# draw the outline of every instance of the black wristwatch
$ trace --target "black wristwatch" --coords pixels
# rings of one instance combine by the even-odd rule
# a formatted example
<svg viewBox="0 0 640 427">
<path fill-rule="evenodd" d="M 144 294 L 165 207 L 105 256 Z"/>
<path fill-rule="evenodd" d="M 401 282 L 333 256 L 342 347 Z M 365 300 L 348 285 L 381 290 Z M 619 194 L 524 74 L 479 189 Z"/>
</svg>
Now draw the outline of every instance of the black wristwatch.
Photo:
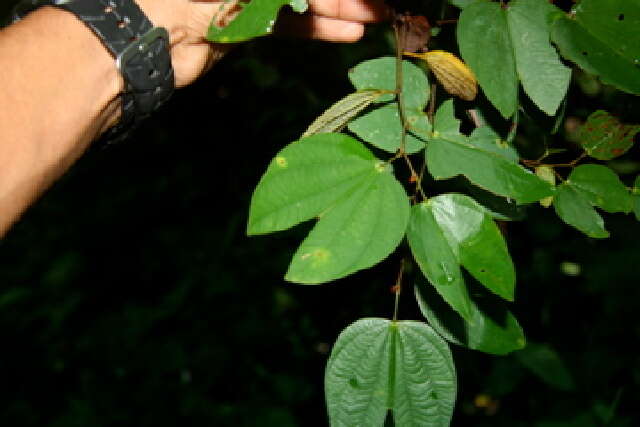
<svg viewBox="0 0 640 427">
<path fill-rule="evenodd" d="M 174 75 L 169 52 L 169 36 L 166 29 L 154 26 L 133 0 L 27 0 L 18 4 L 14 10 L 14 21 L 19 20 L 27 14 L 39 7 L 49 5 L 69 11 L 91 29 L 115 58 L 117 67 L 125 80 L 125 90 L 122 96 L 122 116 L 119 123 L 105 135 L 105 141 L 109 143 L 125 139 L 131 130 L 142 120 L 160 107 L 171 95 L 174 89 Z"/>
</svg>

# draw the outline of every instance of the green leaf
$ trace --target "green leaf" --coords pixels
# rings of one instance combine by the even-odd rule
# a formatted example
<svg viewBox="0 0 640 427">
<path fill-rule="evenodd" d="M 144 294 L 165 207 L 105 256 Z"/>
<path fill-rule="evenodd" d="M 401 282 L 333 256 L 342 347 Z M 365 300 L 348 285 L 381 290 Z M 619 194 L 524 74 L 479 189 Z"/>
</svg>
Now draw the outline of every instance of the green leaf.
<svg viewBox="0 0 640 427">
<path fill-rule="evenodd" d="M 330 107 L 310 125 L 302 136 L 307 137 L 319 133 L 327 133 L 339 131 L 352 119 L 369 105 L 385 93 L 378 90 L 363 90 L 348 95 Z"/>
<path fill-rule="evenodd" d="M 510 2 L 507 12 L 507 19 L 509 32 L 514 50 L 517 73 L 519 77 L 525 92 L 538 107 L 548 115 L 554 115 L 563 99 L 567 91 L 571 76 L 571 70 L 562 64 L 556 51 L 550 44 L 550 31 L 549 16 L 560 10 L 549 4 L 547 0 L 515 0 Z"/>
<path fill-rule="evenodd" d="M 554 208 L 558 216 L 566 223 L 576 228 L 587 235 L 594 238 L 607 238 L 609 234 L 604 227 L 604 222 L 602 218 L 595 210 L 584 194 L 580 192 L 573 186 L 565 182 L 558 187 L 553 201 Z"/>
<path fill-rule="evenodd" d="M 575 63 L 586 71 L 599 76 L 604 83 L 610 84 L 624 91 L 635 94 L 640 94 L 640 64 L 638 59 L 632 60 L 620 54 L 615 50 L 615 46 L 608 45 L 605 41 L 601 40 L 578 22 L 565 17 L 556 20 L 552 26 L 551 37 L 563 57 Z"/>
<path fill-rule="evenodd" d="M 443 125 L 448 131 L 440 133 L 439 123 L 452 123 L 453 118 L 452 111 L 446 103 L 437 112 L 435 123 L 435 131 L 432 139 L 427 146 L 426 154 L 428 170 L 435 179 L 446 179 L 458 175 L 464 175 L 473 183 L 493 193 L 514 199 L 519 203 L 528 203 L 536 201 L 553 194 L 553 187 L 522 167 L 512 161 L 514 152 L 507 148 L 502 151 L 495 148 L 496 140 L 493 134 L 489 134 L 485 131 L 480 131 L 473 136 L 473 142 L 463 135 L 453 133 L 453 127 L 449 125 Z"/>
<path fill-rule="evenodd" d="M 442 336 L 450 342 L 490 354 L 503 355 L 525 347 L 525 340 L 524 333 L 517 320 L 499 299 L 477 286 L 473 289 L 470 303 L 471 315 L 469 320 L 463 319 L 458 313 L 454 312 L 429 284 L 422 280 L 418 280 L 415 287 L 415 294 L 422 313 L 434 329 Z"/>
<path fill-rule="evenodd" d="M 544 344 L 528 343 L 524 349 L 515 354 L 518 360 L 533 373 L 546 383 L 561 390 L 573 390 L 575 386 L 571 375 L 555 350 L 549 346 Z"/>
<path fill-rule="evenodd" d="M 383 57 L 362 62 L 349 71 L 349 79 L 357 90 L 374 89 L 389 91 L 395 91 L 396 87 L 396 57 Z M 427 104 L 430 94 L 430 88 L 425 72 L 410 61 L 403 61 L 402 64 L 404 101 L 405 108 L 411 110 L 422 111 Z M 390 94 L 379 98 L 377 102 L 387 102 L 392 100 L 395 96 Z"/>
<path fill-rule="evenodd" d="M 407 236 L 413 253 L 422 271 L 433 283 L 436 288 L 461 315 L 469 317 L 468 295 L 452 286 L 460 287 L 464 285 L 457 265 L 461 265 L 489 290 L 506 299 L 512 300 L 515 286 L 515 271 L 504 240 L 498 228 L 484 208 L 467 196 L 453 193 L 437 196 L 413 208 L 411 221 Z M 447 252 L 445 242 L 449 248 Z"/>
<path fill-rule="evenodd" d="M 314 217 L 320 218 L 294 256 L 286 276 L 287 280 L 303 283 L 321 283 L 339 278 L 379 262 L 395 249 L 404 236 L 410 213 L 409 201 L 403 188 L 392 175 L 390 166 L 374 157 L 361 143 L 346 135 L 326 133 L 304 138 L 285 147 L 273 160 L 254 192 L 249 213 L 248 234 L 262 234 L 285 229 Z"/>
<path fill-rule="evenodd" d="M 395 426 L 447 427 L 450 423 L 456 392 L 456 382 L 454 365 L 448 346 L 430 327 L 423 323 L 409 321 L 393 322 L 385 319 L 368 318 L 359 320 L 348 327 L 340 334 L 334 346 L 325 371 L 325 393 L 331 426 L 361 426 L 374 427 L 383 426 L 388 408 L 393 411 Z"/>
<path fill-rule="evenodd" d="M 515 271 L 504 239 L 495 223 L 483 207 L 467 196 L 459 194 L 445 194 L 430 199 L 426 202 L 431 209 L 434 217 L 461 264 L 473 276 L 488 289 L 507 300 L 513 300 L 515 281 Z"/>
<path fill-rule="evenodd" d="M 611 213 L 620 212 L 629 213 L 632 209 L 632 199 L 630 194 L 627 189 L 614 172 L 605 166 L 593 164 L 584 164 L 575 168 L 568 177 L 567 183 L 581 192 L 592 205 L 600 207 L 604 210 Z"/>
<path fill-rule="evenodd" d="M 640 2 L 627 0 L 582 0 L 575 8 L 575 18 L 579 23 L 601 41 L 610 46 L 620 55 L 637 63 L 640 58 L 640 33 L 638 29 L 640 25 Z"/>
<path fill-rule="evenodd" d="M 272 161 L 255 190 L 251 202 L 247 231 L 249 235 L 263 234 L 286 229 L 317 216 L 348 194 L 353 193 L 359 184 L 372 175 L 378 160 L 362 144 L 350 137 L 338 134 L 319 134 L 292 143 L 279 152 Z"/>
<path fill-rule="evenodd" d="M 434 117 L 434 131 L 438 134 L 433 136 L 446 135 L 452 135 L 456 136 L 460 134 L 460 121 L 455 117 L 454 110 L 454 104 L 453 99 L 448 99 L 447 101 L 443 102 L 437 110 Z"/>
<path fill-rule="evenodd" d="M 238 4 L 243 8 L 238 15 L 226 27 L 220 27 L 215 24 L 217 17 L 216 15 L 209 28 L 207 38 L 209 41 L 221 43 L 234 43 L 244 41 L 271 33 L 273 29 L 279 10 L 286 5 L 290 5 L 294 11 L 301 13 L 307 10 L 307 2 L 304 0 L 258 0 L 260 1 L 244 2 Z"/>
<path fill-rule="evenodd" d="M 465 319 L 471 321 L 471 305 L 468 293 L 463 278 L 458 257 L 454 252 L 446 238 L 443 231 L 435 219 L 430 206 L 426 202 L 412 206 L 411 216 L 407 232 L 407 239 L 413 255 L 421 270 L 445 301 Z"/>
<path fill-rule="evenodd" d="M 373 173 L 368 176 L 354 189 L 326 212 L 322 214 L 318 222 L 300 246 L 294 255 L 285 279 L 294 282 L 311 284 L 322 283 L 340 278 L 362 269 L 370 267 L 388 256 L 400 243 L 406 231 L 410 210 L 409 202 L 405 191 L 382 161 L 372 167 Z"/>
<path fill-rule="evenodd" d="M 469 144 L 483 151 L 493 153 L 515 164 L 519 163 L 520 157 L 516 149 L 512 147 L 509 143 L 501 139 L 499 135 L 494 130 L 487 126 L 475 128 L 468 139 Z"/>
<path fill-rule="evenodd" d="M 464 60 L 474 72 L 486 96 L 505 118 L 511 117 L 517 108 L 518 85 L 518 78 L 516 72 L 516 63 L 508 28 L 506 12 L 501 8 L 500 4 L 492 2 L 476 2 L 465 7 L 460 15 L 457 27 L 457 38 L 461 55 Z"/>
<path fill-rule="evenodd" d="M 383 150 L 394 153 L 399 149 L 401 142 L 402 125 L 398 110 L 398 104 L 394 102 L 373 110 L 350 122 L 348 126 L 348 129 L 362 139 Z M 416 153 L 424 148 L 425 144 L 422 140 L 407 132 L 405 143 L 406 143 L 405 150 L 408 154 Z M 429 126 L 426 115 L 422 114 L 422 119 L 416 118 L 422 122 L 422 129 Z"/>
<path fill-rule="evenodd" d="M 609 160 L 622 155 L 630 149 L 634 142 L 634 137 L 640 130 L 640 125 L 624 125 L 617 118 L 602 110 L 597 110 L 590 115 L 585 123 L 580 129 L 578 133 L 578 140 L 587 153 L 592 157 L 601 160 Z"/>
</svg>

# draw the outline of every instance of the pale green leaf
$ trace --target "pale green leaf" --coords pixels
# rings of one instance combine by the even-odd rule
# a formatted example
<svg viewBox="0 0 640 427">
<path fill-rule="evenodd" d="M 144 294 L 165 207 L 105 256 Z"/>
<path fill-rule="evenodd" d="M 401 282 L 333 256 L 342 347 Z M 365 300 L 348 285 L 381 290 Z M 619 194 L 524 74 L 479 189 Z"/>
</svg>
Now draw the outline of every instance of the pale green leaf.
<svg viewBox="0 0 640 427">
<path fill-rule="evenodd" d="M 349 78 L 357 90 L 373 89 L 389 91 L 395 91 L 396 87 L 396 57 L 383 57 L 365 61 L 352 68 L 349 72 Z M 424 71 L 410 61 L 402 61 L 404 103 L 406 109 L 422 111 L 426 105 L 430 95 L 430 87 Z M 393 99 L 394 95 L 386 95 L 379 98 L 377 102 L 386 102 Z"/>
<path fill-rule="evenodd" d="M 362 139 L 383 150 L 394 153 L 399 149 L 401 142 L 402 125 L 398 110 L 398 104 L 394 102 L 375 109 L 357 118 L 349 123 L 348 129 Z M 410 133 L 407 133 L 405 141 L 405 151 L 409 154 L 415 153 L 423 149 L 425 145 L 423 141 Z M 421 121 L 422 129 L 429 126 L 425 115 L 422 114 L 423 118 Z"/>
<path fill-rule="evenodd" d="M 476 2 L 465 7 L 460 15 L 457 27 L 457 38 L 462 58 L 470 66 L 477 78 L 478 82 L 486 96 L 505 118 L 511 117 L 516 110 L 518 93 L 518 80 L 512 42 L 509 35 L 506 13 L 497 2 Z"/>
<path fill-rule="evenodd" d="M 523 331 L 517 320 L 501 301 L 481 288 L 476 286 L 471 293 L 470 307 L 471 311 L 470 319 L 466 320 L 453 310 L 447 304 L 425 280 L 418 280 L 415 287 L 416 298 L 423 314 L 435 330 L 442 336 L 450 342 L 490 354 L 503 355 L 524 347 L 525 339 Z"/>
<path fill-rule="evenodd" d="M 334 104 L 315 120 L 307 129 L 302 136 L 307 137 L 319 133 L 327 133 L 339 131 L 352 119 L 384 93 L 379 90 L 365 90 L 350 94 Z"/>
<path fill-rule="evenodd" d="M 516 149 L 507 142 L 501 139 L 499 135 L 494 130 L 487 126 L 483 126 L 474 129 L 468 139 L 469 144 L 474 146 L 483 151 L 493 153 L 515 164 L 519 163 L 520 157 Z"/>
<path fill-rule="evenodd" d="M 628 190 L 613 171 L 605 166 L 594 164 L 584 164 L 575 168 L 568 177 L 567 183 L 583 194 L 589 201 L 592 205 L 597 206 L 610 213 L 620 212 L 629 213 L 632 209 L 632 198 Z"/>
<path fill-rule="evenodd" d="M 602 218 L 595 210 L 585 195 L 566 182 L 558 186 L 553 202 L 554 208 L 558 216 L 566 223 L 574 227 L 589 236 L 595 238 L 607 238 L 609 234 L 604 227 L 604 222 Z"/>
<path fill-rule="evenodd" d="M 460 121 L 455 116 L 453 99 L 448 99 L 440 105 L 440 106 L 436 111 L 434 117 L 434 137 L 449 135 L 460 135 Z"/>
<path fill-rule="evenodd" d="M 426 324 L 408 321 L 394 322 L 385 319 L 370 318 L 359 320 L 345 329 L 338 338 L 330 356 L 325 373 L 325 393 L 331 426 L 354 426 L 381 427 L 384 423 L 387 410 L 392 409 L 396 426 L 445 427 L 449 425 L 455 400 L 456 390 L 455 371 L 450 351 L 446 343 Z"/>
<path fill-rule="evenodd" d="M 549 16 L 559 9 L 549 4 L 547 0 L 515 0 L 509 3 L 507 18 L 509 32 L 514 50 L 517 73 L 525 92 L 540 109 L 549 115 L 555 114 L 567 91 L 571 76 L 571 70 L 562 64 L 555 49 L 550 44 L 550 33 Z"/>
</svg>

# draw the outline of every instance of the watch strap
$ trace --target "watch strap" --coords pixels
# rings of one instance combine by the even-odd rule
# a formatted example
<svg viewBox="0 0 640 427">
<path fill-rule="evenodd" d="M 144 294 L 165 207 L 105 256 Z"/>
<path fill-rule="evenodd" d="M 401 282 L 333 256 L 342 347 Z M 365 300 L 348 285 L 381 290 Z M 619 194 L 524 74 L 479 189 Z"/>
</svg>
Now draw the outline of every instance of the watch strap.
<svg viewBox="0 0 640 427">
<path fill-rule="evenodd" d="M 169 99 L 174 89 L 174 75 L 169 52 L 169 36 L 165 28 L 155 27 L 133 0 L 27 0 L 16 8 L 14 19 L 20 19 L 30 11 L 40 6 L 49 5 L 69 11 L 91 29 L 115 58 L 117 66 L 125 81 L 125 90 L 122 96 L 122 116 L 120 122 L 107 133 L 107 140 L 118 140 L 126 137 L 126 132 L 152 113 Z"/>
</svg>

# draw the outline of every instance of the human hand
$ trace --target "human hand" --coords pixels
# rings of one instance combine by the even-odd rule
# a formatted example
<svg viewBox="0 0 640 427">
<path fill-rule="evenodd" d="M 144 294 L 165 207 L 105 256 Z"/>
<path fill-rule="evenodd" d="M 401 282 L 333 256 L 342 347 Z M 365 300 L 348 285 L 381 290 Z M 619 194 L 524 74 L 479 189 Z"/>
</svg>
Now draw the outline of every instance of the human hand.
<svg viewBox="0 0 640 427">
<path fill-rule="evenodd" d="M 229 22 L 238 11 L 236 1 L 225 2 L 220 0 L 136 0 L 140 7 L 155 25 L 166 28 L 170 35 L 171 54 L 175 75 L 176 87 L 182 87 L 189 84 L 218 61 L 231 49 L 232 45 L 226 44 L 215 44 L 207 41 L 205 37 L 211 20 L 215 17 L 223 25 Z M 382 0 L 309 0 L 309 11 L 303 15 L 287 14 L 280 19 L 278 25 L 279 32 L 322 40 L 337 42 L 354 42 L 362 37 L 365 23 L 378 21 L 387 17 L 387 9 Z"/>
</svg>

